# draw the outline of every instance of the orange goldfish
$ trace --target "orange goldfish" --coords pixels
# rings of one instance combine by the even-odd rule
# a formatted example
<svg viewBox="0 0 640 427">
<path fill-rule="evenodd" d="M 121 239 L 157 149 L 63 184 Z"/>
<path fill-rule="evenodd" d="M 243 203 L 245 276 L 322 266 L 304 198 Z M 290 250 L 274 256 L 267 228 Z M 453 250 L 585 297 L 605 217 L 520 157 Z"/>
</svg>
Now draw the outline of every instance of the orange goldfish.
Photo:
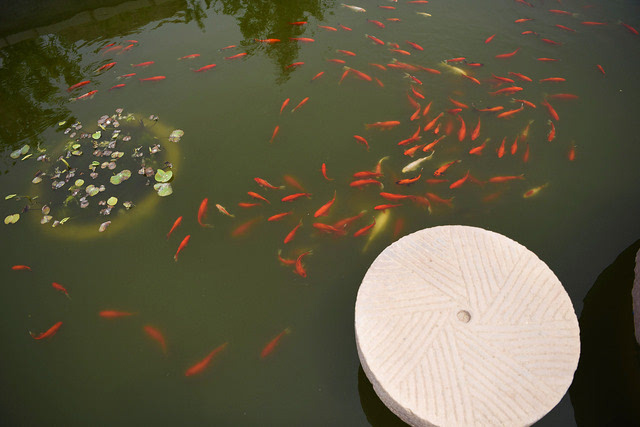
<svg viewBox="0 0 640 427">
<path fill-rule="evenodd" d="M 206 219 L 208 207 L 208 198 L 204 198 L 202 201 L 198 210 L 197 219 L 199 224 L 203 227 L 212 227 L 212 225 L 203 223 L 204 220 Z"/>
<path fill-rule="evenodd" d="M 190 235 L 187 235 L 182 241 L 179 246 L 175 254 L 174 255 L 174 259 L 177 263 L 178 259 L 178 255 L 187 245 L 190 239 Z"/>
<path fill-rule="evenodd" d="M 205 370 L 208 366 L 213 358 L 219 353 L 227 347 L 227 343 L 225 342 L 210 353 L 203 359 L 186 370 L 185 376 L 190 376 L 198 374 Z"/>
<path fill-rule="evenodd" d="M 36 335 L 30 331 L 29 332 L 33 339 L 39 340 L 53 336 L 58 330 L 61 326 L 63 322 L 59 321 L 52 326 L 46 331 L 37 335 Z"/>
<path fill-rule="evenodd" d="M 336 192 L 334 189 L 334 195 L 332 199 L 321 207 L 314 213 L 314 217 L 325 216 L 327 215 L 329 210 L 335 201 L 336 199 Z"/>
<path fill-rule="evenodd" d="M 261 352 L 261 358 L 263 358 L 271 354 L 283 336 L 290 333 L 291 332 L 290 328 L 286 328 L 264 346 Z"/>
<path fill-rule="evenodd" d="M 153 339 L 158 342 L 161 347 L 164 354 L 166 354 L 166 342 L 164 337 L 160 331 L 153 327 L 149 325 L 144 325 L 143 329 L 147 334 L 147 335 Z"/>
</svg>

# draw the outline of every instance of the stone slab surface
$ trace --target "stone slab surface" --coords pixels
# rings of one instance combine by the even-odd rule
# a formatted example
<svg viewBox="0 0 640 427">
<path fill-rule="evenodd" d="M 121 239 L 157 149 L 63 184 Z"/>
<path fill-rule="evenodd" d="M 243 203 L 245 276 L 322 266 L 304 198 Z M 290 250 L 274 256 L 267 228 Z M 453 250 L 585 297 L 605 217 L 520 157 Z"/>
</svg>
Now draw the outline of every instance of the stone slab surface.
<svg viewBox="0 0 640 427">
<path fill-rule="evenodd" d="M 572 381 L 580 353 L 579 326 L 571 301 L 557 277 L 534 253 L 505 236 L 478 228 L 462 226 L 443 226 L 422 230 L 404 237 L 386 248 L 371 265 L 358 292 L 355 313 L 356 342 L 363 369 L 381 400 L 404 421 L 412 425 L 464 426 L 469 425 L 531 425 L 550 411 L 562 398 Z"/>
</svg>

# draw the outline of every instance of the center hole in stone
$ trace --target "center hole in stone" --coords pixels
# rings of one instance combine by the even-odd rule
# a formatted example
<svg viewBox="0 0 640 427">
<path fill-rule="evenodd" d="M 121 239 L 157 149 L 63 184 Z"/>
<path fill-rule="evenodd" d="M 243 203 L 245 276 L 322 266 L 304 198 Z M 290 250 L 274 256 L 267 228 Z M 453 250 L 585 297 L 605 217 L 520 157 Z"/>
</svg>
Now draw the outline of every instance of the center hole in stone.
<svg viewBox="0 0 640 427">
<path fill-rule="evenodd" d="M 469 312 L 465 310 L 460 310 L 457 314 L 457 316 L 458 320 L 464 323 L 468 323 L 471 319 L 471 316 Z"/>
</svg>

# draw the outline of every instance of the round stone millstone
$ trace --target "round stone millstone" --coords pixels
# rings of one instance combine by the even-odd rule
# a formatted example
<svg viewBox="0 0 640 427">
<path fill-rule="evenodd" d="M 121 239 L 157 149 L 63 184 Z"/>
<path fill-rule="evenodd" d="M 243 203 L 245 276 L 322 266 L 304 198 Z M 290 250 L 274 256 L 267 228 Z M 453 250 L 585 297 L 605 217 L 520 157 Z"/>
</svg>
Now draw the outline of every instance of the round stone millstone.
<svg viewBox="0 0 640 427">
<path fill-rule="evenodd" d="M 463 426 L 468 425 L 499 425 L 512 426 L 531 425 L 550 411 L 562 398 L 572 381 L 580 353 L 579 326 L 571 301 L 557 277 L 535 254 L 516 242 L 499 234 L 478 228 L 465 226 L 442 226 L 419 231 L 404 237 L 386 248 L 376 259 L 367 272 L 358 292 L 355 310 L 356 344 L 363 369 L 381 400 L 400 418 L 411 425 Z"/>
</svg>

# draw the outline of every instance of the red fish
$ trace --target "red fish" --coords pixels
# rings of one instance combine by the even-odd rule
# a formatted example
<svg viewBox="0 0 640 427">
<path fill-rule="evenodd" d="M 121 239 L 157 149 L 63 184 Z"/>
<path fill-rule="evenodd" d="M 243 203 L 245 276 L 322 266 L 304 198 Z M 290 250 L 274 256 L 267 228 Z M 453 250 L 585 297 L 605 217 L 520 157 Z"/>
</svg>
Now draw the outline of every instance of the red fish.
<svg viewBox="0 0 640 427">
<path fill-rule="evenodd" d="M 565 78 L 557 77 L 552 77 L 548 78 L 540 79 L 539 82 L 563 82 L 567 80 Z"/>
<path fill-rule="evenodd" d="M 208 366 L 213 358 L 219 353 L 226 348 L 228 343 L 225 342 L 210 353 L 203 359 L 186 370 L 185 376 L 190 376 L 198 374 L 205 370 Z"/>
<path fill-rule="evenodd" d="M 174 255 L 174 259 L 177 263 L 178 259 L 178 255 L 187 245 L 190 239 L 190 235 L 187 235 L 182 241 L 179 246 L 175 254 Z"/>
<path fill-rule="evenodd" d="M 203 66 L 198 69 L 192 70 L 194 72 L 201 72 L 209 70 L 217 66 L 215 65 L 217 64 L 210 64 Z"/>
<path fill-rule="evenodd" d="M 482 84 L 481 83 L 479 80 L 474 77 L 466 75 L 463 75 L 461 76 L 477 84 L 478 85 Z"/>
<path fill-rule="evenodd" d="M 542 41 L 548 44 L 553 45 L 563 45 L 561 44 L 563 43 L 559 42 L 549 39 L 545 38 L 541 38 Z"/>
<path fill-rule="evenodd" d="M 198 210 L 197 219 L 199 224 L 203 227 L 212 227 L 212 225 L 203 223 L 204 220 L 206 219 L 208 207 L 208 198 L 204 198 L 201 203 Z"/>
<path fill-rule="evenodd" d="M 531 102 L 527 100 L 521 99 L 513 99 L 513 102 L 520 103 L 526 105 L 531 108 L 537 108 L 536 105 Z"/>
<path fill-rule="evenodd" d="M 13 265 L 11 268 L 12 270 L 17 271 L 31 271 L 31 267 L 30 267 L 26 265 Z"/>
<path fill-rule="evenodd" d="M 67 90 L 69 92 L 75 89 L 86 85 L 90 83 L 91 82 L 90 80 L 86 80 L 75 84 L 69 87 Z"/>
<path fill-rule="evenodd" d="M 512 52 L 508 53 L 501 54 L 495 55 L 495 58 L 509 58 L 513 56 L 518 52 L 520 48 L 518 48 Z"/>
<path fill-rule="evenodd" d="M 384 211 L 388 209 L 397 207 L 402 206 L 404 205 L 400 204 L 384 204 L 382 205 L 378 205 L 374 207 L 374 210 L 379 210 Z"/>
<path fill-rule="evenodd" d="M 497 151 L 498 158 L 502 158 L 504 155 L 505 151 L 505 147 L 506 137 L 504 137 L 500 146 Z"/>
<path fill-rule="evenodd" d="M 310 43 L 316 41 L 312 38 L 296 37 L 290 37 L 289 39 L 293 41 L 297 41 L 306 43 Z"/>
<path fill-rule="evenodd" d="M 107 64 L 106 64 L 100 67 L 95 71 L 97 72 L 104 71 L 108 70 L 117 64 L 117 62 L 112 62 Z"/>
<path fill-rule="evenodd" d="M 377 122 L 369 124 L 365 124 L 365 129 L 375 128 L 383 130 L 388 130 L 393 128 L 399 125 L 401 123 L 398 121 L 384 121 L 380 122 Z"/>
<path fill-rule="evenodd" d="M 339 229 L 346 229 L 353 222 L 361 218 L 366 212 L 366 210 L 363 210 L 358 214 L 354 216 L 342 219 L 333 224 L 333 227 Z"/>
<path fill-rule="evenodd" d="M 526 163 L 528 162 L 530 154 L 530 150 L 529 145 L 527 142 L 525 152 L 523 155 L 523 162 Z"/>
<path fill-rule="evenodd" d="M 310 198 L 311 194 L 311 193 L 302 192 L 300 193 L 296 193 L 286 196 L 281 199 L 282 202 L 288 202 L 293 201 L 301 197 L 305 197 Z"/>
<path fill-rule="evenodd" d="M 532 82 L 532 79 L 529 77 L 520 73 L 513 72 L 509 72 L 509 74 L 519 78 L 520 79 L 524 81 Z"/>
<path fill-rule="evenodd" d="M 562 10 L 550 9 L 552 10 L 547 10 L 551 13 L 557 14 L 560 15 L 573 15 L 573 13 L 566 11 Z"/>
<path fill-rule="evenodd" d="M 547 108 L 549 114 L 554 120 L 558 121 L 559 119 L 559 117 L 557 113 L 553 107 L 545 100 L 541 101 L 541 104 Z"/>
<path fill-rule="evenodd" d="M 337 29 L 333 27 L 330 26 L 318 25 L 318 28 L 320 28 L 330 31 L 335 31 L 333 32 L 337 31 Z"/>
<path fill-rule="evenodd" d="M 466 60 L 466 57 L 457 57 L 455 58 L 451 58 L 444 61 L 447 63 L 452 63 L 461 62 Z"/>
<path fill-rule="evenodd" d="M 218 50 L 220 50 L 220 51 L 229 49 L 237 47 L 236 45 L 231 45 L 224 47 Z"/>
<path fill-rule="evenodd" d="M 115 318 L 126 317 L 134 315 L 136 313 L 127 312 L 112 310 L 104 310 L 99 312 L 99 316 L 105 318 Z"/>
<path fill-rule="evenodd" d="M 288 211 L 290 212 L 286 212 L 273 215 L 266 220 L 270 222 L 277 221 L 278 221 L 293 213 L 292 211 Z"/>
<path fill-rule="evenodd" d="M 288 259 L 282 258 L 281 253 L 282 255 L 282 250 L 279 249 L 277 255 L 279 261 L 285 265 L 294 265 L 296 261 L 295 259 Z"/>
<path fill-rule="evenodd" d="M 481 126 L 481 121 L 479 116 L 478 121 L 478 122 L 471 135 L 471 140 L 474 141 L 479 135 L 480 130 Z"/>
<path fill-rule="evenodd" d="M 90 98 L 98 92 L 98 90 L 93 90 L 86 93 L 75 98 L 72 99 L 74 100 L 78 100 Z"/>
<path fill-rule="evenodd" d="M 463 184 L 469 179 L 470 175 L 470 171 L 468 171 L 464 176 L 464 177 L 452 183 L 449 187 L 451 189 L 460 187 Z"/>
<path fill-rule="evenodd" d="M 292 109 L 292 112 L 294 112 L 305 104 L 309 99 L 309 97 L 307 97 L 300 101 L 300 102 L 297 106 Z"/>
<path fill-rule="evenodd" d="M 548 122 L 550 126 L 550 130 L 547 138 L 549 142 L 553 141 L 553 139 L 555 139 L 556 132 L 555 131 L 555 127 L 553 121 L 549 120 Z"/>
<path fill-rule="evenodd" d="M 382 189 L 383 185 L 381 182 L 374 179 L 360 179 L 362 180 L 357 180 L 350 183 L 351 188 L 352 187 L 360 187 L 368 185 L 377 185 L 381 187 Z"/>
<path fill-rule="evenodd" d="M 385 43 L 381 40 L 375 37 L 370 35 L 366 35 L 366 37 L 367 37 L 373 41 L 375 43 L 379 45 L 384 45 Z"/>
<path fill-rule="evenodd" d="M 147 81 L 158 81 L 166 79 L 166 76 L 152 76 L 154 77 L 142 78 L 138 80 L 142 82 Z"/>
<path fill-rule="evenodd" d="M 59 321 L 52 326 L 46 331 L 37 335 L 33 334 L 30 330 L 29 332 L 33 339 L 39 340 L 53 336 L 58 330 L 61 326 L 63 322 Z"/>
<path fill-rule="evenodd" d="M 503 110 L 505 108 L 502 106 L 495 106 L 497 107 L 492 107 L 481 109 L 476 108 L 474 107 L 476 111 L 481 112 L 495 112 Z"/>
<path fill-rule="evenodd" d="M 426 196 L 429 200 L 437 203 L 444 204 L 450 207 L 454 206 L 453 205 L 453 197 L 448 199 L 444 199 L 433 193 L 426 192 Z"/>
<path fill-rule="evenodd" d="M 193 59 L 200 56 L 200 54 L 190 54 L 188 55 L 183 56 L 179 58 L 178 59 L 178 60 L 191 59 Z"/>
<path fill-rule="evenodd" d="M 603 68 L 600 64 L 596 64 L 597 67 L 600 72 L 604 75 L 606 75 L 606 74 Z"/>
<path fill-rule="evenodd" d="M 181 224 L 183 218 L 184 217 L 180 216 L 175 221 L 169 232 L 167 233 L 166 238 L 168 239 L 174 230 Z"/>
<path fill-rule="evenodd" d="M 523 89 L 522 87 L 512 86 L 510 87 L 504 88 L 493 92 L 489 92 L 489 94 L 493 95 L 506 94 L 512 94 L 519 91 L 522 91 Z"/>
<path fill-rule="evenodd" d="M 342 229 L 338 229 L 331 225 L 322 223 L 313 223 L 312 226 L 318 230 L 323 232 L 325 233 L 339 235 L 344 235 L 347 233 Z"/>
<path fill-rule="evenodd" d="M 358 230 L 354 233 L 354 237 L 356 237 L 367 234 L 374 227 L 376 223 L 374 217 L 372 224 L 366 226 Z"/>
<path fill-rule="evenodd" d="M 520 105 L 522 106 L 520 108 L 511 110 L 505 111 L 501 113 L 496 116 L 497 118 L 501 118 L 510 117 L 524 109 L 524 105 Z"/>
<path fill-rule="evenodd" d="M 132 67 L 145 67 L 154 64 L 154 61 L 146 61 L 148 62 L 144 62 L 136 64 L 131 64 Z"/>
<path fill-rule="evenodd" d="M 555 26 L 561 29 L 571 32 L 576 32 L 576 30 L 565 26 L 564 25 L 556 24 Z"/>
<path fill-rule="evenodd" d="M 385 27 L 385 25 L 379 21 L 375 20 L 367 19 L 367 21 L 379 27 L 384 29 Z"/>
<path fill-rule="evenodd" d="M 280 39 L 270 38 L 268 39 L 254 39 L 255 42 L 258 42 L 271 44 L 276 43 L 281 41 Z"/>
<path fill-rule="evenodd" d="M 497 34 L 494 34 L 490 36 L 485 40 L 485 44 L 487 44 L 491 42 L 495 36 Z"/>
<path fill-rule="evenodd" d="M 572 100 L 579 99 L 579 96 L 575 95 L 576 94 L 564 93 L 560 93 L 556 94 L 548 95 L 547 98 L 553 99 L 568 100 Z"/>
<path fill-rule="evenodd" d="M 286 244 L 288 243 L 294 238 L 297 231 L 302 225 L 302 220 L 300 220 L 298 225 L 295 226 L 287 235 L 284 240 L 285 245 Z"/>
<path fill-rule="evenodd" d="M 70 296 L 68 292 L 65 287 L 60 284 L 56 282 L 52 282 L 52 287 L 57 290 L 64 293 L 66 296 L 66 297 L 70 299 Z"/>
<path fill-rule="evenodd" d="M 433 128 L 436 124 L 437 121 L 442 117 L 443 113 L 441 112 L 440 114 L 433 119 L 425 126 L 423 130 L 426 132 Z"/>
<path fill-rule="evenodd" d="M 166 342 L 164 337 L 160 331 L 153 327 L 149 325 L 144 325 L 143 329 L 147 334 L 147 335 L 153 339 L 158 342 L 161 347 L 164 354 L 166 354 Z"/>
<path fill-rule="evenodd" d="M 247 208 L 261 206 L 261 204 L 259 203 L 247 203 L 241 202 L 237 204 L 239 205 L 238 206 L 243 208 Z"/>
<path fill-rule="evenodd" d="M 418 44 L 414 42 L 409 41 L 405 41 L 408 45 L 417 50 L 422 51 L 424 50 L 424 48 Z"/>
<path fill-rule="evenodd" d="M 482 150 L 486 147 L 486 143 L 491 139 L 489 138 L 487 138 L 481 145 L 473 148 L 469 151 L 469 154 L 480 155 L 482 154 Z"/>
<path fill-rule="evenodd" d="M 237 237 L 245 235 L 250 229 L 262 219 L 261 217 L 257 217 L 249 220 L 239 225 L 233 230 L 231 234 L 233 237 Z"/>
<path fill-rule="evenodd" d="M 117 89 L 122 88 L 126 86 L 126 84 L 118 84 L 113 86 L 108 90 L 110 91 L 114 89 Z"/>
<path fill-rule="evenodd" d="M 524 180 L 524 175 L 520 175 L 516 176 L 496 176 L 489 179 L 488 182 L 495 183 L 499 183 L 506 182 L 514 180 Z"/>
<path fill-rule="evenodd" d="M 619 23 L 622 25 L 633 34 L 638 35 L 640 35 L 639 31 L 633 27 L 625 23 L 621 22 Z"/>
<path fill-rule="evenodd" d="M 449 162 L 440 167 L 435 171 L 433 175 L 436 176 L 441 176 L 453 165 L 461 162 L 462 161 L 458 159 Z"/>
<path fill-rule="evenodd" d="M 518 136 L 516 136 L 514 141 L 511 147 L 511 149 L 510 151 L 512 155 L 515 155 L 516 151 L 517 153 L 518 143 Z"/>
<path fill-rule="evenodd" d="M 288 24 L 298 26 L 304 25 L 308 23 L 308 21 L 298 21 L 294 22 L 291 22 Z"/>
<path fill-rule="evenodd" d="M 337 52 L 342 53 L 349 56 L 356 56 L 356 54 L 355 53 L 351 51 L 338 49 Z"/>
<path fill-rule="evenodd" d="M 591 26 L 602 26 L 607 25 L 607 24 L 603 22 L 588 21 L 584 21 L 580 24 Z"/>
<path fill-rule="evenodd" d="M 367 150 L 369 150 L 369 146 L 367 141 L 364 137 L 357 135 L 353 135 L 354 138 L 360 143 L 366 146 Z"/>
<path fill-rule="evenodd" d="M 461 143 L 464 139 L 466 135 L 466 126 L 464 121 L 461 116 L 457 116 L 457 117 L 459 120 L 461 125 L 458 132 L 458 138 Z"/>
<path fill-rule="evenodd" d="M 455 105 L 455 106 L 460 108 L 463 109 L 467 109 L 469 108 L 468 105 L 465 104 L 461 102 L 455 100 L 449 97 L 449 101 Z"/>
<path fill-rule="evenodd" d="M 549 62 L 553 62 L 558 61 L 558 59 L 542 57 L 541 58 L 537 58 L 538 61 Z"/>
<path fill-rule="evenodd" d="M 300 61 L 301 62 L 295 62 L 286 66 L 285 68 L 289 68 L 296 67 L 303 65 L 304 65 L 304 62 Z"/>
<path fill-rule="evenodd" d="M 128 73 L 130 74 L 125 74 L 117 77 L 116 79 L 121 80 L 119 79 L 124 79 L 132 77 L 136 75 L 136 73 Z"/>
<path fill-rule="evenodd" d="M 305 192 L 306 191 L 303 187 L 293 176 L 289 175 L 284 175 L 283 178 L 288 185 L 297 189 L 301 192 Z"/>
<path fill-rule="evenodd" d="M 261 353 L 261 358 L 263 358 L 271 354 L 276 347 L 283 336 L 290 333 L 291 332 L 290 328 L 286 328 L 270 341 L 265 346 L 262 350 Z"/>
<path fill-rule="evenodd" d="M 323 75 L 326 72 L 322 71 L 318 73 L 310 80 L 313 81 L 317 79 Z"/>
<path fill-rule="evenodd" d="M 339 27 L 344 30 L 347 31 L 351 31 L 353 30 L 349 27 L 347 27 L 341 24 L 339 24 Z"/>
<path fill-rule="evenodd" d="M 331 180 L 335 180 L 333 178 L 329 178 L 327 175 L 327 168 L 326 163 L 323 163 L 321 167 L 321 171 L 324 178 L 329 181 Z"/>
<path fill-rule="evenodd" d="M 276 125 L 272 133 L 272 135 L 269 141 L 271 143 L 273 143 L 274 140 L 279 131 L 279 125 Z"/>
<path fill-rule="evenodd" d="M 574 161 L 576 156 L 576 147 L 573 141 L 568 152 L 568 160 L 570 161 Z"/>
<path fill-rule="evenodd" d="M 532 18 L 520 18 L 522 19 L 518 19 L 513 22 L 517 23 L 521 23 L 533 20 Z"/>
<path fill-rule="evenodd" d="M 254 180 L 256 183 L 262 187 L 270 189 L 282 189 L 285 187 L 281 186 L 279 187 L 271 184 L 267 181 L 261 178 L 255 177 Z"/>
<path fill-rule="evenodd" d="M 384 176 L 382 173 L 378 172 L 365 171 L 361 171 L 353 174 L 354 179 L 355 178 L 376 178 Z"/>
<path fill-rule="evenodd" d="M 335 201 L 336 199 L 336 192 L 334 189 L 334 195 L 332 199 L 321 207 L 314 213 L 314 217 L 325 216 L 327 215 L 329 210 Z"/>
<path fill-rule="evenodd" d="M 406 195 L 383 192 L 380 192 L 380 196 L 388 200 L 393 201 L 397 201 L 401 200 L 410 199 L 414 197 L 413 195 Z"/>
<path fill-rule="evenodd" d="M 235 59 L 240 58 L 247 55 L 247 53 L 245 52 L 241 53 L 240 53 L 227 57 L 223 58 L 226 60 L 231 60 Z"/>
<path fill-rule="evenodd" d="M 403 179 L 396 181 L 396 184 L 401 185 L 409 185 L 416 182 L 420 179 L 421 175 L 420 173 L 417 177 L 411 178 Z"/>
<path fill-rule="evenodd" d="M 264 197 L 257 193 L 250 191 L 246 193 L 253 198 L 267 202 L 269 204 L 271 203 Z"/>
</svg>

